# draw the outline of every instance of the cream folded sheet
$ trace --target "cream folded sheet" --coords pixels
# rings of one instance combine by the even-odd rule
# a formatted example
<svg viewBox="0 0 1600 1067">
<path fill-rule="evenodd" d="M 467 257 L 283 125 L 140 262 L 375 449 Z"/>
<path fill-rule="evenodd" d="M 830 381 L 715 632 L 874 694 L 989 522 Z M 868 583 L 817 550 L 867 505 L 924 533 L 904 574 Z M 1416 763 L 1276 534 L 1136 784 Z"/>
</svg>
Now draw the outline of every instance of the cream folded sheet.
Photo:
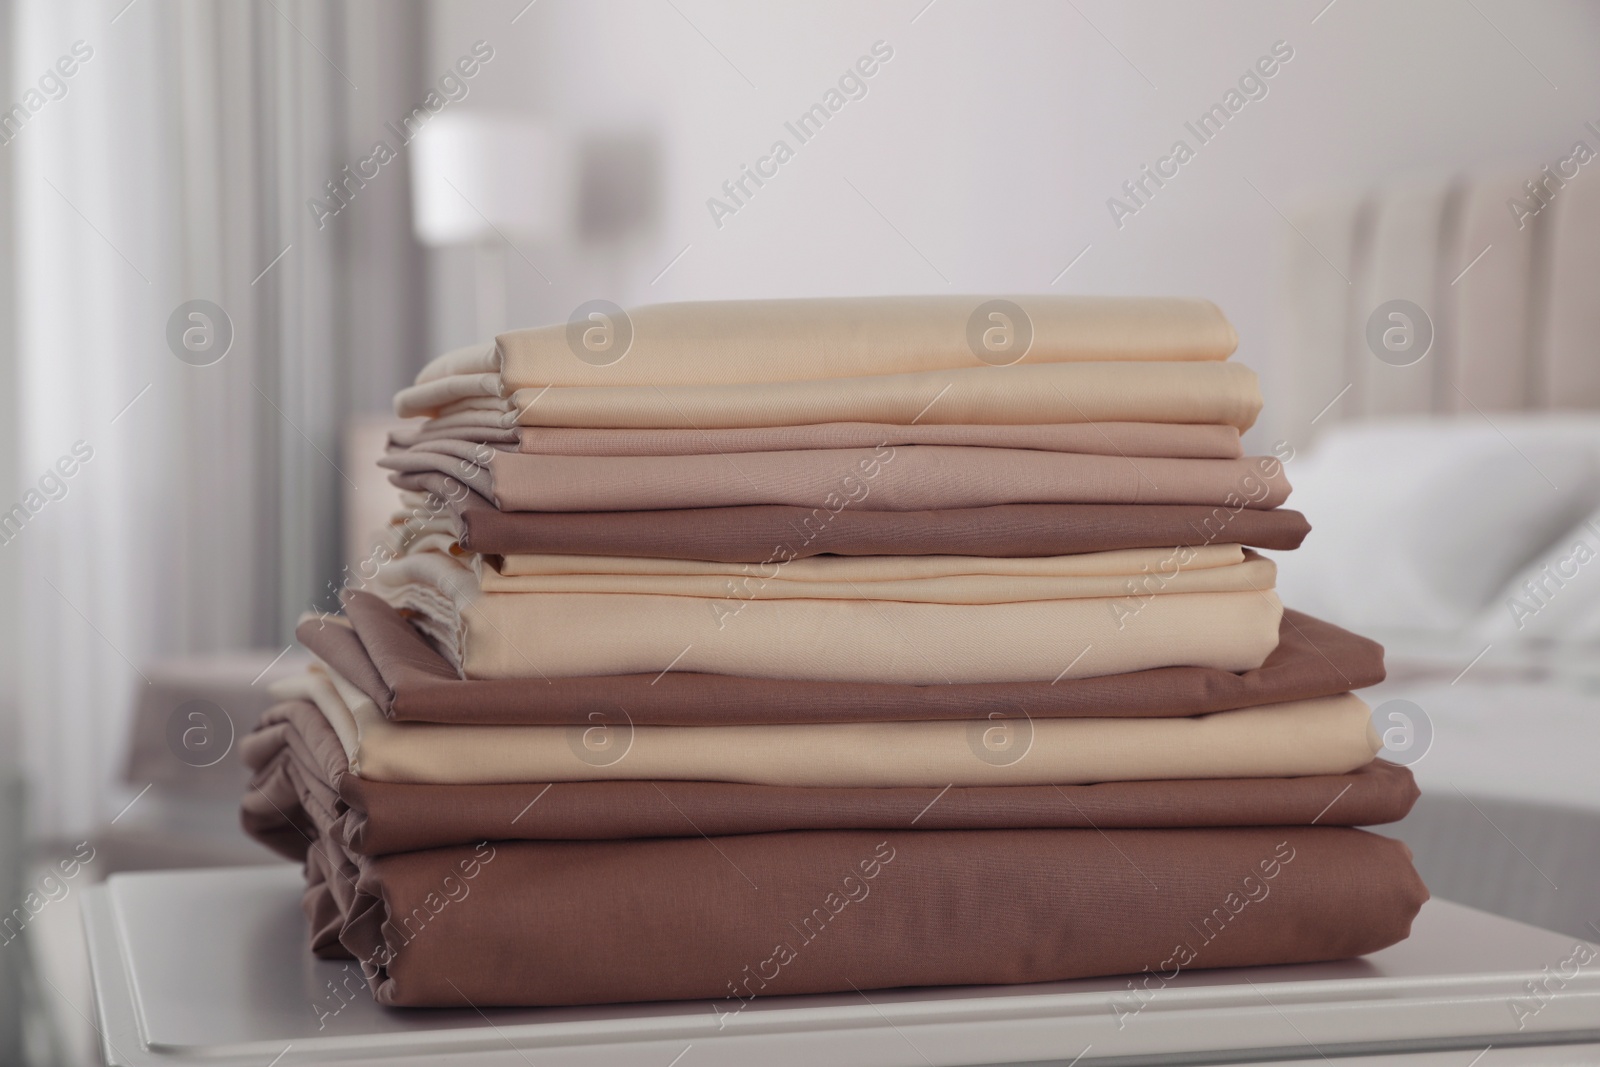
<svg viewBox="0 0 1600 1067">
<path fill-rule="evenodd" d="M 928 603 L 873 599 L 863 583 L 858 599 L 774 599 L 609 593 L 506 593 L 482 591 L 471 565 L 442 551 L 417 551 L 384 564 L 367 589 L 407 614 L 467 678 L 538 678 L 686 671 L 754 677 L 918 684 L 1056 680 L 1186 664 L 1237 672 L 1259 667 L 1277 643 L 1282 604 L 1271 591 L 1161 593 L 1003 603 Z M 1241 563 L 1230 568 L 1244 578 L 1252 568 Z"/>
<path fill-rule="evenodd" d="M 1126 456 L 1186 458 L 1236 458 L 1242 455 L 1238 430 L 1231 426 L 1125 422 L 1034 425 L 900 425 L 880 423 L 833 423 L 816 425 L 718 429 L 604 429 L 521 427 L 517 450 L 529 454 L 579 456 L 662 456 L 829 449 L 873 448 L 884 445 L 950 445 Z M 448 437 L 444 431 L 477 412 L 423 422 L 427 438 Z"/>
<path fill-rule="evenodd" d="M 1237 346 L 1237 335 L 1217 306 L 1201 299 L 1040 295 L 999 298 L 951 295 L 696 302 L 644 306 L 616 315 L 503 333 L 493 343 L 456 350 L 434 360 L 417 376 L 420 383 L 471 373 L 498 373 L 511 388 L 589 385 L 680 385 L 743 382 L 760 383 L 951 369 L 991 363 L 1150 360 L 1190 361 L 1226 359 Z M 594 352 L 583 344 L 584 333 L 594 328 L 610 332 L 620 351 Z"/>
<path fill-rule="evenodd" d="M 395 409 L 397 414 L 404 417 L 421 414 L 444 413 L 446 409 L 454 410 L 461 401 L 503 398 L 507 393 L 498 374 L 492 373 L 452 375 L 414 384 L 398 392 L 395 397 Z M 505 410 L 510 405 L 499 405 Z"/>
<path fill-rule="evenodd" d="M 1381 748 L 1366 705 L 1351 693 L 1176 719 L 1030 719 L 995 715 L 966 721 L 698 727 L 632 726 L 621 709 L 597 710 L 589 727 L 471 726 L 388 722 L 365 693 L 320 664 L 308 672 L 273 684 L 274 697 L 312 700 L 332 725 L 356 774 L 368 780 L 425 784 L 535 783 L 615 779 L 719 781 L 798 787 L 905 787 L 1071 785 L 1116 781 L 1298 776 L 1345 773 L 1367 764 Z"/>
<path fill-rule="evenodd" d="M 1246 366 L 1227 362 L 1088 362 L 1031 364 L 759 384 L 519 388 L 511 397 L 518 424 L 539 426 L 701 429 L 790 426 L 834 422 L 875 422 L 905 424 L 1027 424 L 1105 422 L 1218 423 L 1245 430 L 1253 424 L 1262 402 L 1256 375 Z"/>
<path fill-rule="evenodd" d="M 1282 464 L 1273 458 L 1187 459 L 1092 455 L 1032 450 L 933 445 L 677 456 L 547 456 L 508 451 L 473 442 L 436 440 L 388 453 L 380 463 L 399 471 L 435 470 L 461 478 L 504 511 L 588 512 L 768 505 L 837 509 L 844 506 L 873 511 L 908 511 L 980 507 L 1018 503 L 1176 504 L 1272 508 L 1283 504 L 1291 490 Z"/>
<path fill-rule="evenodd" d="M 656 559 L 542 556 L 512 556 L 497 563 L 477 557 L 474 561 L 481 591 L 501 593 L 579 593 L 660 595 L 741 600 L 770 599 L 838 599 L 950 604 L 990 604 L 1204 592 L 1268 591 L 1275 587 L 1275 564 L 1259 555 L 1229 544 L 1191 549 L 1140 549 L 1071 556 L 992 559 L 977 557 L 818 557 L 766 564 L 732 564 Z"/>
</svg>

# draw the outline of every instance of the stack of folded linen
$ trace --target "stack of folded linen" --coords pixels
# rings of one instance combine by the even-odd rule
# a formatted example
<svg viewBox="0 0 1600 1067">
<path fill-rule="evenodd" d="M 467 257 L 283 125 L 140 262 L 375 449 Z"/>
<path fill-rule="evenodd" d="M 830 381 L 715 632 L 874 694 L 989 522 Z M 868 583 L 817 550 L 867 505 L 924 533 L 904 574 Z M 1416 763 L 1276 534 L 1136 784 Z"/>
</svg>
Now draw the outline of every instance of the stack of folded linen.
<svg viewBox="0 0 1600 1067">
<path fill-rule="evenodd" d="M 1280 606 L 1266 550 L 1294 549 L 1307 532 L 1276 458 L 1243 456 L 1239 438 L 1261 406 L 1253 374 L 1228 361 L 1236 336 L 1215 307 L 1202 301 L 1046 297 L 991 301 L 940 297 L 671 305 L 503 337 L 435 360 L 396 405 L 427 420 L 395 438 L 385 461 L 408 502 L 376 574 L 344 596 L 344 615 L 305 618 L 298 635 L 321 662 L 274 691 L 282 701 L 243 744 L 255 777 L 243 809 L 248 831 L 306 866 L 314 951 L 357 960 L 378 1001 L 395 1005 L 546 1005 L 711 997 L 724 1015 L 763 995 L 939 984 L 1007 983 L 1352 957 L 1403 939 L 1426 894 L 1402 844 L 1352 828 L 1400 819 L 1417 796 L 1409 771 L 1380 760 L 1366 705 L 1349 692 L 1383 678 L 1377 644 Z"/>
</svg>

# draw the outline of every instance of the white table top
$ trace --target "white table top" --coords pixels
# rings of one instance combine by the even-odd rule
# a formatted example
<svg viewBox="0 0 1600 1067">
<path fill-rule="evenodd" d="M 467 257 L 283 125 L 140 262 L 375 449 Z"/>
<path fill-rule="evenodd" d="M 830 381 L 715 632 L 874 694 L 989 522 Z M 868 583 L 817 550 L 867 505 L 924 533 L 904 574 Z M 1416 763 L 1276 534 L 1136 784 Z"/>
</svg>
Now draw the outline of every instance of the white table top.
<svg viewBox="0 0 1600 1067">
<path fill-rule="evenodd" d="M 1462 1067 L 1486 1046 L 1496 1046 L 1497 1062 L 1532 1062 L 1532 1049 L 1509 1061 L 1497 1057 L 1516 1044 L 1600 1042 L 1600 948 L 1558 987 L 1552 979 L 1574 955 L 1574 940 L 1439 900 L 1426 905 L 1408 941 L 1362 959 L 1335 963 L 1186 973 L 1153 995 L 1137 1014 L 1119 1020 L 1112 1003 L 1133 1005 L 1126 977 L 1007 987 L 940 988 L 765 999 L 721 1020 L 707 1001 L 531 1010 L 396 1010 L 380 1008 L 365 995 L 338 999 L 328 984 L 359 973 L 354 964 L 314 959 L 307 950 L 299 868 L 287 866 L 116 875 L 85 898 L 85 918 L 105 1057 L 114 1065 L 176 1064 L 437 1063 L 553 1067 L 623 1064 L 644 1067 L 717 1067 L 748 1064 L 910 1067 L 1035 1062 L 1106 1064 L 1314 1060 L 1337 1053 L 1387 1054 L 1456 1048 Z M 1542 978 L 1556 991 L 1533 999 L 1524 983 Z M 1556 1055 L 1585 1055 L 1574 1046 Z"/>
</svg>

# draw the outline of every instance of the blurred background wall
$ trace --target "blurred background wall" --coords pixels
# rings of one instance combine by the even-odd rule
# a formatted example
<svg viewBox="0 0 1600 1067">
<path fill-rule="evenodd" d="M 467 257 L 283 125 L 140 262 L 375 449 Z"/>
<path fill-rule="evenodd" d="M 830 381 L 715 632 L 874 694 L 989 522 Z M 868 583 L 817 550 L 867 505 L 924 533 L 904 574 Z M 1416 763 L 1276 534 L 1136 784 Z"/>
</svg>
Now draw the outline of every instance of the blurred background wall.
<svg viewBox="0 0 1600 1067">
<path fill-rule="evenodd" d="M 9 2 L 6 105 L 21 100 L 81 41 L 93 54 L 0 150 L 13 268 L 0 262 L 5 358 L 0 377 L 0 504 L 11 505 L 81 439 L 95 455 L 0 553 L 9 611 L 0 622 L 0 740 L 30 771 L 34 831 L 59 838 L 103 824 L 139 793 L 124 773 L 130 722 L 160 660 L 239 648 L 270 658 L 288 645 L 295 615 L 338 585 L 346 498 L 361 491 L 342 431 L 356 413 L 384 413 L 388 395 L 430 355 L 495 327 L 561 320 L 580 302 L 938 291 L 1198 294 L 1216 300 L 1239 327 L 1241 360 L 1262 373 L 1268 413 L 1252 444 L 1304 429 L 1277 425 L 1272 401 L 1303 372 L 1282 322 L 1284 254 L 1307 240 L 1292 219 L 1320 196 L 1484 167 L 1534 175 L 1600 117 L 1600 9 L 1580 2 L 1081 2 L 934 0 L 749 5 L 725 0 L 438 0 Z M 413 152 L 396 128 L 433 91 L 449 114 L 539 122 L 572 174 L 554 226 L 526 234 L 481 215 L 493 238 L 430 248 L 412 235 Z M 1277 55 L 1274 74 L 1174 175 L 1136 199 L 1126 191 L 1265 57 Z M 167 336 L 174 314 L 189 300 L 211 300 L 229 315 L 234 341 L 220 361 L 176 357 Z M 863 58 L 878 55 L 873 75 L 804 144 L 787 129 Z M 782 138 L 795 151 L 762 185 L 726 192 Z M 397 149 L 369 181 L 350 179 L 382 140 Z M 1333 255 L 1322 286 L 1346 286 Z"/>
<path fill-rule="evenodd" d="M 514 60 L 485 74 L 464 106 L 544 115 L 580 131 L 653 132 L 662 147 L 661 203 L 656 224 L 613 263 L 602 253 L 566 257 L 531 245 L 509 259 L 514 323 L 559 319 L 594 291 L 619 291 L 617 301 L 927 291 L 1062 291 L 1202 294 L 1221 304 L 1240 330 L 1239 358 L 1261 372 L 1269 399 L 1297 364 L 1278 344 L 1282 248 L 1301 239 L 1287 220 L 1308 197 L 1477 168 L 1533 169 L 1562 155 L 1600 113 L 1600 70 L 1589 59 L 1600 29 L 1600 9 L 1581 3 L 1413 2 L 1032 3 L 1025 0 L 767 5 L 641 0 L 580 4 L 539 1 L 510 23 L 524 4 L 437 3 L 430 8 L 429 70 L 443 70 L 471 40 L 489 40 Z M 895 55 L 793 160 L 718 228 L 705 202 L 788 133 L 784 130 L 879 40 Z M 1280 40 L 1294 52 L 1250 102 L 1134 214 L 1115 223 L 1106 202 L 1158 161 L 1186 131 Z M 471 328 L 466 253 L 435 254 L 430 289 L 434 349 L 467 341 Z M 1269 400 L 1261 438 L 1276 430 Z"/>
</svg>

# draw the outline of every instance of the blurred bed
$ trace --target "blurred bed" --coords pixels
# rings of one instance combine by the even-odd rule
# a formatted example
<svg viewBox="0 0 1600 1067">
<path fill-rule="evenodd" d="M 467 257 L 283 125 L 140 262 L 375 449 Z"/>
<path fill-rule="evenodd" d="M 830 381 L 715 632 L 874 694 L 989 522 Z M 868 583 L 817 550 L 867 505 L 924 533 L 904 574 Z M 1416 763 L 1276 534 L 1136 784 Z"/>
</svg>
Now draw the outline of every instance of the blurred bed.
<svg viewBox="0 0 1600 1067">
<path fill-rule="evenodd" d="M 1266 432 L 1291 446 L 1292 504 L 1310 516 L 1314 530 L 1301 550 L 1278 557 L 1284 602 L 1378 638 L 1388 647 L 1389 680 L 1364 694 L 1425 792 L 1411 817 L 1389 830 L 1414 848 L 1419 869 L 1435 894 L 1594 941 L 1600 934 L 1600 507 L 1600 183 L 1552 182 L 1531 165 L 1525 174 L 1421 182 L 1311 203 L 1297 214 L 1285 266 L 1286 356 L 1268 387 L 1279 411 Z"/>
<path fill-rule="evenodd" d="M 1280 557 L 1279 589 L 1286 602 L 1382 640 L 1388 651 L 1389 680 L 1366 693 L 1381 733 L 1390 731 L 1425 791 L 1412 816 L 1390 830 L 1413 846 L 1422 876 L 1437 895 L 1591 940 L 1600 934 L 1600 756 L 1600 420 L 1568 416 L 1503 416 L 1490 428 L 1480 419 L 1384 420 L 1340 425 L 1289 467 L 1297 489 L 1290 501 L 1315 519 L 1313 533 L 1300 550 Z"/>
</svg>

